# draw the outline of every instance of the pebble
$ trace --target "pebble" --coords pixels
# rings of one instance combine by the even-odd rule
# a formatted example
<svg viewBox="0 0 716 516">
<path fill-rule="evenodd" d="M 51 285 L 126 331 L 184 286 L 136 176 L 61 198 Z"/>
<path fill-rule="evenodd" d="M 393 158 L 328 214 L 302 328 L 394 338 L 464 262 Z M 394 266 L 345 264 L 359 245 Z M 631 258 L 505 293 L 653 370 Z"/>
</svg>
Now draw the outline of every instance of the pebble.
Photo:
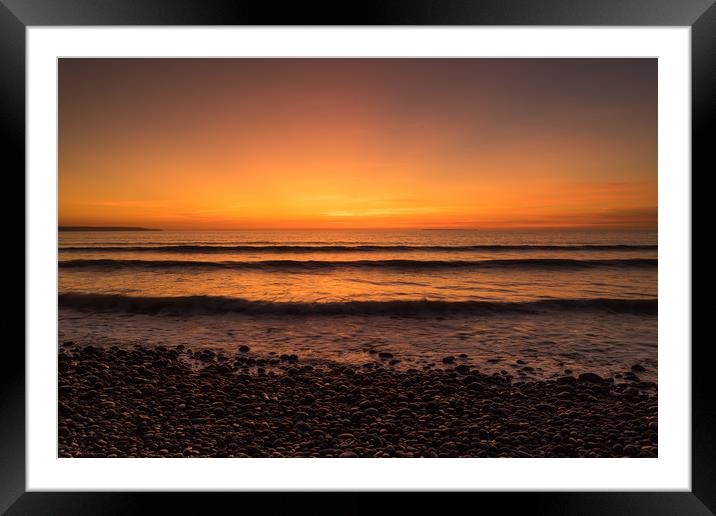
<svg viewBox="0 0 716 516">
<path fill-rule="evenodd" d="M 578 379 L 583 382 L 600 383 L 604 382 L 604 379 L 602 377 L 595 373 L 590 372 L 586 372 L 579 375 Z"/>
<path fill-rule="evenodd" d="M 576 378 L 572 376 L 563 376 L 558 378 L 557 378 L 556 382 L 559 384 L 568 385 L 575 385 L 577 382 Z"/>
</svg>

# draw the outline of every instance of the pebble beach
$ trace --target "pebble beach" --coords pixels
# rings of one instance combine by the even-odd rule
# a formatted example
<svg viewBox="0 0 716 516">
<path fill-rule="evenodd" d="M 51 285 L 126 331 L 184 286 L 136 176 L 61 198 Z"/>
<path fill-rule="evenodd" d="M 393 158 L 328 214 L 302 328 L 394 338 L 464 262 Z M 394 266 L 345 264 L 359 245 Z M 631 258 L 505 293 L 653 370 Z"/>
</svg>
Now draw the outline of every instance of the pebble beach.
<svg viewBox="0 0 716 516">
<path fill-rule="evenodd" d="M 234 356 L 208 349 L 191 349 L 184 346 L 145 348 L 97 347 L 65 341 L 59 348 L 58 457 L 382 457 L 657 457 L 657 410 L 656 383 L 642 381 L 638 375 L 644 368 L 637 363 L 617 380 L 588 372 L 548 380 L 522 381 L 510 374 L 485 374 L 451 356 L 446 356 L 439 367 L 421 370 L 393 368 L 395 357 L 386 352 L 359 366 L 328 362 L 307 366 L 298 355 L 256 354 L 247 346 L 240 346 Z"/>
</svg>

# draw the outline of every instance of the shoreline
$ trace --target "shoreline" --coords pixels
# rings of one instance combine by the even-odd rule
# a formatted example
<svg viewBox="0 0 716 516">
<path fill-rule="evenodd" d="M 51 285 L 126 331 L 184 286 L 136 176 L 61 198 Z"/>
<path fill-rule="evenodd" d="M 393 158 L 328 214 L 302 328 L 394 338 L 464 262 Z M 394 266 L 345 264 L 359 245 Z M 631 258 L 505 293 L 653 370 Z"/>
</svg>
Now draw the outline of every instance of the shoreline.
<svg viewBox="0 0 716 516">
<path fill-rule="evenodd" d="M 304 364 L 299 356 L 257 354 L 243 346 L 234 356 L 204 348 L 168 347 L 99 348 L 66 342 L 59 349 L 59 457 L 657 457 L 657 386 L 648 382 L 615 383 L 593 373 L 514 383 L 510 375 L 484 374 L 465 364 L 448 364 L 445 369 L 403 370 L 326 362 L 325 368 Z"/>
<path fill-rule="evenodd" d="M 581 313 L 559 318 L 552 314 L 492 314 L 479 318 L 463 315 L 414 317 L 386 315 L 291 316 L 262 314 L 162 315 L 92 312 L 61 308 L 59 312 L 59 342 L 71 341 L 103 348 L 114 346 L 125 349 L 137 344 L 148 348 L 183 345 L 189 348 L 206 348 L 233 358 L 242 343 L 249 343 L 253 353 L 264 356 L 286 354 L 299 354 L 303 364 L 337 363 L 358 367 L 371 363 L 402 370 L 442 368 L 445 356 L 453 356 L 457 359 L 451 368 L 464 363 L 484 374 L 503 373 L 519 379 L 554 379 L 565 374 L 579 375 L 584 372 L 593 372 L 617 382 L 658 381 L 656 318 L 624 314 Z M 398 362 L 391 364 L 380 359 L 379 353 L 391 353 Z"/>
</svg>

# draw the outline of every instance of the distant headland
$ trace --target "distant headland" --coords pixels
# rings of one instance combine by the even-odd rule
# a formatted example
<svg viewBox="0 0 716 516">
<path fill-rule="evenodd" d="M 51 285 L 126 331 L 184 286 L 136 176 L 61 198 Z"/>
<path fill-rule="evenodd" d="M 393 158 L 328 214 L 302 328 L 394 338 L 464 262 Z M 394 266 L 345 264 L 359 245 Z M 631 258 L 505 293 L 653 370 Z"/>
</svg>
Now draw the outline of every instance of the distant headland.
<svg viewBox="0 0 716 516">
<path fill-rule="evenodd" d="M 111 226 L 59 226 L 58 229 L 60 232 L 85 231 L 154 231 L 161 231 L 161 229 L 153 229 L 141 227 L 133 227 Z"/>
</svg>

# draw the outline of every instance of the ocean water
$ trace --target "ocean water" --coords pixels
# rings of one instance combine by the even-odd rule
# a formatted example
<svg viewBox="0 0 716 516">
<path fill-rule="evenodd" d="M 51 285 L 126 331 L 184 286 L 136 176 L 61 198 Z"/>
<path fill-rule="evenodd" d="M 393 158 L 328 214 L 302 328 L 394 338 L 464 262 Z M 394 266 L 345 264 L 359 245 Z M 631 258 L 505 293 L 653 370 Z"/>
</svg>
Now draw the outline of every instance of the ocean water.
<svg viewBox="0 0 716 516">
<path fill-rule="evenodd" d="M 211 347 L 233 353 L 243 343 L 260 352 L 296 353 L 307 361 L 337 360 L 383 367 L 441 367 L 443 356 L 452 355 L 488 372 L 505 371 L 519 378 L 550 377 L 568 370 L 618 376 L 637 362 L 648 369 L 641 377 L 655 382 L 657 367 L 657 285 L 658 251 L 656 233 L 616 231 L 328 230 L 256 231 L 64 232 L 59 233 L 59 273 L 60 339 L 100 345 L 178 345 Z M 401 362 L 388 366 L 374 352 L 390 351 Z"/>
</svg>

